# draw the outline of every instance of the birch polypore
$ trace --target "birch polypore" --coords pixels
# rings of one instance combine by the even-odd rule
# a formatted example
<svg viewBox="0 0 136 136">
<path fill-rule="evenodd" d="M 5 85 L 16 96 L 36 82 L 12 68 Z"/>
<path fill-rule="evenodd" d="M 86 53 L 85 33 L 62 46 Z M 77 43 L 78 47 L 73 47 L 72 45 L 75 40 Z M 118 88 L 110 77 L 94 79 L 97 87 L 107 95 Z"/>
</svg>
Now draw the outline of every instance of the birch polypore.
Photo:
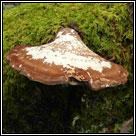
<svg viewBox="0 0 136 136">
<path fill-rule="evenodd" d="M 83 42 L 77 32 L 73 29 L 67 28 L 63 28 L 65 29 L 62 29 L 58 32 L 54 41 L 45 45 L 29 47 L 31 46 L 16 46 L 10 51 L 9 52 L 6 58 L 9 62 L 9 65 L 14 69 L 24 75 L 28 77 L 29 79 L 40 82 L 45 84 L 52 85 L 67 83 L 74 85 L 86 83 L 92 90 L 98 90 L 107 87 L 111 87 L 116 86 L 122 84 L 124 84 L 127 80 L 128 73 L 122 66 L 109 61 L 101 57 L 89 49 Z"/>
</svg>

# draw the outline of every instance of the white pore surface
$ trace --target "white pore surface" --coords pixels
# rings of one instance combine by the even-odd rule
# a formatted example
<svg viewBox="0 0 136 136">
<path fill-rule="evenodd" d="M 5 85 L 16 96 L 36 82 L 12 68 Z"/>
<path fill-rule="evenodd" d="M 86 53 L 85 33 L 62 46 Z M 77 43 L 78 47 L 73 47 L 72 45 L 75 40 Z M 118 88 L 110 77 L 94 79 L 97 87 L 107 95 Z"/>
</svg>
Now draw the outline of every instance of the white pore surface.
<svg viewBox="0 0 136 136">
<path fill-rule="evenodd" d="M 81 56 L 82 53 L 78 53 L 78 51 L 76 51 L 80 48 L 81 50 L 79 51 L 82 51 L 82 48 L 87 48 L 83 42 L 79 40 L 78 40 L 76 36 L 71 35 L 71 33 L 75 33 L 73 29 L 70 30 L 72 31 L 64 35 L 62 31 L 59 32 L 56 39 L 51 43 L 44 45 L 36 47 L 28 47 L 24 49 L 27 51 L 27 55 L 32 55 L 32 59 L 44 59 L 43 63 L 49 63 L 50 66 L 53 62 L 56 65 L 61 65 L 64 67 L 62 68 L 67 68 L 72 69 L 76 67 L 81 69 L 86 70 L 89 68 L 90 68 L 99 72 L 103 72 L 103 68 L 111 68 L 111 63 L 106 61 L 103 59 L 101 60 L 97 58 L 95 53 L 91 52 L 90 53 L 92 53 L 92 57 L 91 54 L 88 56 Z M 58 45 L 57 48 L 53 45 Z M 62 47 L 66 46 L 65 47 L 63 50 Z M 59 48 L 60 46 L 61 48 Z"/>
</svg>

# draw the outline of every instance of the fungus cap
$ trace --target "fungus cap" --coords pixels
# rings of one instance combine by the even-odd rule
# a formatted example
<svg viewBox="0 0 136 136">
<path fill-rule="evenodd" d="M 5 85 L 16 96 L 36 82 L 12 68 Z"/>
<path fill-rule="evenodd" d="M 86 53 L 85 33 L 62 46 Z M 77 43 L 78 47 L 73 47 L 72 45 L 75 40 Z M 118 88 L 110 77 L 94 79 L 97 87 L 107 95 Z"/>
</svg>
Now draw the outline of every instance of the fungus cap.
<svg viewBox="0 0 136 136">
<path fill-rule="evenodd" d="M 98 90 L 107 87 L 118 86 L 116 85 L 124 84 L 127 80 L 128 73 L 122 66 L 109 61 L 101 57 L 89 49 L 83 42 L 77 32 L 73 29 L 67 28 L 63 28 L 58 32 L 54 41 L 50 43 L 43 45 L 30 47 L 32 46 L 15 46 L 12 50 L 8 52 L 6 58 L 8 61 L 10 66 L 14 69 L 27 77 L 32 80 L 40 82 L 45 84 L 52 85 L 67 83 L 74 85 L 81 84 L 79 83 L 84 83 L 88 85 L 92 90 Z"/>
</svg>

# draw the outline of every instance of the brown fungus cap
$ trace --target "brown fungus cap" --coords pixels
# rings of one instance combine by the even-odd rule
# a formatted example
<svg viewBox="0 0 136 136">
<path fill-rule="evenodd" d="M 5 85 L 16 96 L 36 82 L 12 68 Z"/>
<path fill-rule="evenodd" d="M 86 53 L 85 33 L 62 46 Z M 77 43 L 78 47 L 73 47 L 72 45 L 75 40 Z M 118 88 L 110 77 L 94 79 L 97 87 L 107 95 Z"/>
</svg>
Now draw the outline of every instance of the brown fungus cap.
<svg viewBox="0 0 136 136">
<path fill-rule="evenodd" d="M 107 87 L 118 86 L 116 85 L 124 84 L 127 80 L 128 72 L 121 66 L 107 60 L 106 60 L 95 53 L 88 48 L 83 42 L 77 32 L 73 29 L 67 28 L 63 28 L 65 29 L 62 29 L 58 32 L 54 41 L 45 45 L 29 47 L 31 46 L 16 46 L 7 54 L 6 58 L 8 61 L 10 66 L 14 69 L 27 77 L 32 80 L 40 82 L 45 84 L 52 85 L 67 83 L 74 85 L 81 84 L 79 83 L 84 83 L 88 85 L 94 91 Z"/>
</svg>

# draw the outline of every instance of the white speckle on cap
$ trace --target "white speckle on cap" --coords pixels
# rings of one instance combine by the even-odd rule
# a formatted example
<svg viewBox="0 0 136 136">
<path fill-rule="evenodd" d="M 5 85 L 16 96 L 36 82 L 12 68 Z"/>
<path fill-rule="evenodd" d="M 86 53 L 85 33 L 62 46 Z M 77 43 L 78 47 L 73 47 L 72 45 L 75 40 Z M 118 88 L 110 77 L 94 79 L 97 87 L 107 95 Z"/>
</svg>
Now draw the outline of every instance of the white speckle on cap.
<svg viewBox="0 0 136 136">
<path fill-rule="evenodd" d="M 21 65 L 20 63 L 19 68 L 22 67 L 22 63 Z"/>
<path fill-rule="evenodd" d="M 108 83 L 107 85 L 106 83 L 106 87 L 109 87 Z"/>
<path fill-rule="evenodd" d="M 75 30 L 71 29 L 71 33 L 74 33 L 74 31 Z"/>
<path fill-rule="evenodd" d="M 27 76 L 30 77 L 30 75 L 31 74 L 27 73 Z"/>
<path fill-rule="evenodd" d="M 12 65 L 12 68 L 16 67 L 14 66 L 16 65 Z"/>
<path fill-rule="evenodd" d="M 32 59 L 41 59 L 45 58 L 44 59 L 43 63 L 47 63 L 46 62 L 51 64 L 54 63 L 57 65 L 62 65 L 64 67 L 68 68 L 75 67 L 80 68 L 86 70 L 90 67 L 91 68 L 94 70 L 101 72 L 102 72 L 102 71 L 104 67 L 109 68 L 111 68 L 111 66 L 110 62 L 107 62 L 103 60 L 104 61 L 101 61 L 97 58 L 96 58 L 89 56 L 88 58 L 85 56 L 80 56 L 76 54 L 69 52 L 68 51 L 63 54 L 61 54 L 61 51 L 53 51 L 47 48 L 42 48 L 40 51 L 40 47 L 33 47 L 29 48 L 30 47 L 26 48 L 27 54 L 28 55 L 32 55 Z"/>
<path fill-rule="evenodd" d="M 103 59 L 100 60 L 98 56 L 92 51 L 88 49 L 84 43 L 76 38 L 70 33 L 62 34 L 64 32 L 60 31 L 58 34 L 56 39 L 52 42 L 48 44 L 37 47 L 28 47 L 24 49 L 28 52 L 25 54 L 30 55 L 32 55 L 32 59 L 43 59 L 43 63 L 49 63 L 50 66 L 53 62 L 56 65 L 62 65 L 64 69 L 65 68 L 72 69 L 76 67 L 81 69 L 86 70 L 89 68 L 90 68 L 96 71 L 101 72 L 103 71 L 103 68 L 111 68 L 111 63 Z M 82 55 L 81 56 L 79 51 L 82 51 L 82 48 L 84 51 L 84 49 L 88 51 L 90 55 L 88 56 Z M 53 45 L 57 45 L 55 47 L 51 46 Z M 70 30 L 73 31 L 74 33 L 74 30 Z"/>
<path fill-rule="evenodd" d="M 57 38 L 61 37 L 63 32 L 61 31 L 59 32 L 58 33 L 56 37 L 59 37 Z"/>
<path fill-rule="evenodd" d="M 77 47 L 76 48 L 85 46 L 83 42 L 80 41 L 70 33 L 66 33 L 65 35 L 61 34 L 64 32 L 59 32 L 57 35 L 57 39 L 56 39 L 51 43 L 62 44 L 65 46 L 67 46 L 67 48 L 73 47 L 73 48 Z M 75 31 L 73 30 L 72 30 L 73 32 Z M 66 44 L 67 43 L 69 44 Z"/>
<path fill-rule="evenodd" d="M 89 72 L 87 72 L 88 75 L 91 79 L 91 76 Z"/>
</svg>

